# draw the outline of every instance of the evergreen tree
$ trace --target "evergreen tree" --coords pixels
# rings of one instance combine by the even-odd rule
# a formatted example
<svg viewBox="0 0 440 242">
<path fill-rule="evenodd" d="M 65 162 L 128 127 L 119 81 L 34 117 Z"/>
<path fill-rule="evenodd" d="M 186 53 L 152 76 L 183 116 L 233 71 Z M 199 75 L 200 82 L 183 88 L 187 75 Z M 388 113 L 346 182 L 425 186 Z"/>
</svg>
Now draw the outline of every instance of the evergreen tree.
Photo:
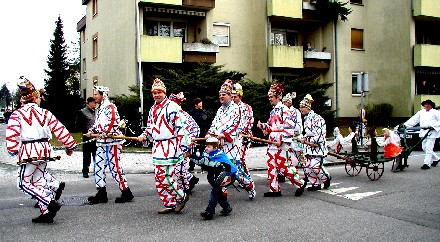
<svg viewBox="0 0 440 242">
<path fill-rule="evenodd" d="M 70 99 L 69 94 L 69 89 L 67 84 L 70 76 L 69 64 L 67 58 L 67 47 L 65 43 L 63 29 L 63 23 L 60 16 L 58 16 L 55 29 L 53 34 L 53 38 L 50 42 L 50 50 L 47 62 L 48 68 L 45 72 L 47 77 L 45 80 L 45 93 L 43 96 L 44 100 L 41 105 L 49 110 L 65 125 L 69 128 L 73 127 L 74 116 L 77 112 L 72 112 L 73 108 L 73 104 Z"/>
<path fill-rule="evenodd" d="M 6 85 L 5 83 L 0 90 L 0 98 L 2 102 L 2 106 L 5 107 L 9 107 L 12 101 L 12 96 L 9 90 Z"/>
</svg>

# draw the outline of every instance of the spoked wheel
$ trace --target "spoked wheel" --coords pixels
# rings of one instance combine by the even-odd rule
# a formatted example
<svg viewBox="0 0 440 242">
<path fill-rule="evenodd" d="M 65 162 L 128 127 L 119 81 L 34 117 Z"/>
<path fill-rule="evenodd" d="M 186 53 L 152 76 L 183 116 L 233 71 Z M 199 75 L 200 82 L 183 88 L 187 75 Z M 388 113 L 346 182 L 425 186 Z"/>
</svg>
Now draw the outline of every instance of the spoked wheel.
<svg viewBox="0 0 440 242">
<path fill-rule="evenodd" d="M 361 172 L 362 168 L 362 167 L 359 163 L 346 161 L 345 164 L 345 170 L 348 175 L 352 177 L 356 176 Z"/>
<path fill-rule="evenodd" d="M 384 162 L 380 163 L 371 163 L 369 162 L 366 168 L 366 172 L 368 177 L 373 181 L 378 180 L 382 175 L 384 171 Z"/>
</svg>

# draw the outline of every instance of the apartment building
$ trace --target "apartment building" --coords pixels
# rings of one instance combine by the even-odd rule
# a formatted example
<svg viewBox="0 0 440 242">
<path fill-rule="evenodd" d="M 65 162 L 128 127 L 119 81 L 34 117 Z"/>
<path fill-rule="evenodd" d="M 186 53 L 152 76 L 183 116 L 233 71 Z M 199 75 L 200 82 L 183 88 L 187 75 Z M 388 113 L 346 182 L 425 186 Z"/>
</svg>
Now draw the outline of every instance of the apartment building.
<svg viewBox="0 0 440 242">
<path fill-rule="evenodd" d="M 440 0 L 350 0 L 346 7 L 353 9 L 346 22 L 322 20 L 316 7 L 316 1 L 310 0 L 130 0 L 120 1 L 82 0 L 82 4 L 87 6 L 87 14 L 78 23 L 77 27 L 81 40 L 81 85 L 85 95 L 91 95 L 93 85 L 105 85 L 112 89 L 111 95 L 127 93 L 129 86 L 141 84 L 150 85 L 152 65 L 167 68 L 184 68 L 197 62 L 213 63 L 223 65 L 225 69 L 245 72 L 248 79 L 258 83 L 264 80 L 280 80 L 314 74 L 320 74 L 322 81 L 335 84 L 329 91 L 331 108 L 336 110 L 341 121 L 359 116 L 360 93 L 356 90 L 358 73 L 368 73 L 369 91 L 364 93 L 363 100 L 364 104 L 390 103 L 394 106 L 393 117 L 408 117 L 420 109 L 420 101 L 428 98 L 439 103 L 440 77 Z"/>
</svg>

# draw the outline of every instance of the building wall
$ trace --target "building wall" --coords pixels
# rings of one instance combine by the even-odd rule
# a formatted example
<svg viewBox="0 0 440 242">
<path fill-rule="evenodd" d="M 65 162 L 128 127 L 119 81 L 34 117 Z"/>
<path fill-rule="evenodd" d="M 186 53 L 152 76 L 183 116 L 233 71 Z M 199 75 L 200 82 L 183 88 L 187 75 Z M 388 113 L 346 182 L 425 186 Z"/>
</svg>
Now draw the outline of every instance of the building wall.
<svg viewBox="0 0 440 242">
<path fill-rule="evenodd" d="M 211 24 L 208 28 L 212 37 L 212 23 L 218 22 L 230 24 L 230 47 L 220 47 L 220 53 L 217 54 L 217 65 L 225 65 L 224 69 L 244 72 L 248 75 L 245 77 L 255 82 L 261 82 L 267 78 L 267 40 L 266 29 L 267 23 L 266 0 L 222 0 L 216 2 L 216 7 L 207 14 L 207 22 Z"/>
<path fill-rule="evenodd" d="M 93 95 L 93 81 L 94 77 L 98 77 L 98 85 L 108 86 L 110 89 L 110 96 L 128 93 L 129 87 L 137 84 L 136 39 L 136 6 L 134 0 L 126 1 L 98 1 L 98 13 L 94 18 L 92 15 L 92 0 L 87 5 L 86 39 L 85 43 L 81 46 L 81 58 L 86 58 L 87 67 L 86 72 L 82 77 L 83 88 L 87 89 L 87 96 Z M 98 58 L 93 61 L 93 36 L 98 33 Z"/>
<path fill-rule="evenodd" d="M 412 113 L 412 108 L 414 89 L 414 84 L 412 60 L 412 47 L 411 43 L 412 35 L 410 28 L 412 20 L 411 0 L 388 0 L 385 5 L 383 1 L 365 1 L 363 6 L 357 5 L 350 5 L 353 11 L 348 17 L 348 21 L 344 22 L 338 21 L 338 61 L 339 73 L 338 77 L 339 85 L 339 117 L 359 117 L 358 111 L 355 106 L 360 104 L 360 96 L 352 96 L 351 91 L 351 73 L 358 71 L 369 72 L 369 92 L 365 95 L 364 103 L 369 105 L 381 103 L 388 103 L 394 106 L 393 116 L 400 117 L 409 117 Z M 364 50 L 351 50 L 351 28 L 364 29 Z"/>
</svg>

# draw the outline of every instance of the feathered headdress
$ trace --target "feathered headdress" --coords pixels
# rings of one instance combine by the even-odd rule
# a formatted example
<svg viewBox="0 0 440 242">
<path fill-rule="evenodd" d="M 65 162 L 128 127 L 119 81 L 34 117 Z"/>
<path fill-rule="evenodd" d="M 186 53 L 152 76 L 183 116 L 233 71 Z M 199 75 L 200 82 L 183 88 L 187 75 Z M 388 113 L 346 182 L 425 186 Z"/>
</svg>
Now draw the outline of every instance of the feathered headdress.
<svg viewBox="0 0 440 242">
<path fill-rule="evenodd" d="M 219 93 L 222 93 L 231 94 L 233 90 L 234 86 L 233 82 L 229 79 L 227 79 L 222 85 L 219 91 Z"/>
<path fill-rule="evenodd" d="M 182 102 L 186 100 L 186 98 L 184 96 L 183 92 L 179 92 L 178 94 L 171 94 L 169 97 L 169 99 L 175 102 L 179 105 L 181 105 Z"/>
<path fill-rule="evenodd" d="M 269 92 L 268 90 L 268 95 L 279 96 L 281 96 L 283 94 L 284 90 L 283 85 L 279 83 L 275 83 L 277 84 L 272 84 L 270 87 Z"/>
<path fill-rule="evenodd" d="M 26 78 L 23 76 L 22 76 L 18 79 L 20 79 L 20 82 L 17 84 L 20 90 L 21 98 L 22 101 L 25 102 L 29 101 L 36 97 L 40 95 L 40 93 L 39 91 L 35 89 L 34 85 Z"/>
<path fill-rule="evenodd" d="M 159 78 L 155 78 L 152 87 L 151 92 L 158 91 L 165 93 L 166 93 L 166 87 L 164 83 Z"/>
<path fill-rule="evenodd" d="M 300 103 L 300 107 L 307 107 L 305 108 L 311 109 L 311 105 L 313 102 L 314 101 L 311 95 L 309 94 L 308 93 Z"/>
</svg>

